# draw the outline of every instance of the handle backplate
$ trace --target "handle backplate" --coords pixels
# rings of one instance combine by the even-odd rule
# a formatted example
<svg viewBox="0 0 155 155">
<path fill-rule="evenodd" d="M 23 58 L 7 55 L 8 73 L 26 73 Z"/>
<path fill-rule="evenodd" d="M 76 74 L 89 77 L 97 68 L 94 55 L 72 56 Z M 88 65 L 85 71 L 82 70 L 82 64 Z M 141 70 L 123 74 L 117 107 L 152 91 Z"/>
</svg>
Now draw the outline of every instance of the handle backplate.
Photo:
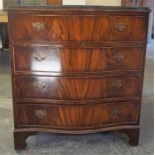
<svg viewBox="0 0 155 155">
<path fill-rule="evenodd" d="M 114 52 L 112 56 L 112 58 L 118 62 L 124 61 L 123 60 L 125 57 L 123 53 L 118 52 Z"/>
<path fill-rule="evenodd" d="M 39 32 L 40 31 L 44 30 L 45 28 L 45 26 L 43 22 L 32 22 L 32 27 L 34 30 Z"/>
<path fill-rule="evenodd" d="M 47 116 L 47 114 L 46 110 L 35 110 L 35 115 L 39 118 L 43 118 Z"/>
<path fill-rule="evenodd" d="M 118 113 L 118 110 L 116 109 L 111 109 L 110 112 L 110 114 L 115 115 L 119 114 Z"/>
<path fill-rule="evenodd" d="M 38 89 L 44 89 L 46 87 L 46 83 L 42 82 L 34 82 L 34 86 Z"/>
<path fill-rule="evenodd" d="M 45 58 L 46 57 L 44 52 L 38 52 L 34 53 L 33 57 L 34 55 L 34 59 L 35 59 L 40 62 L 44 60 Z"/>
<path fill-rule="evenodd" d="M 127 28 L 126 24 L 121 23 L 117 23 L 115 26 L 115 28 L 118 32 L 122 32 Z"/>
<path fill-rule="evenodd" d="M 112 82 L 112 87 L 116 89 L 119 89 L 123 87 L 123 82 L 120 80 L 116 80 Z"/>
</svg>

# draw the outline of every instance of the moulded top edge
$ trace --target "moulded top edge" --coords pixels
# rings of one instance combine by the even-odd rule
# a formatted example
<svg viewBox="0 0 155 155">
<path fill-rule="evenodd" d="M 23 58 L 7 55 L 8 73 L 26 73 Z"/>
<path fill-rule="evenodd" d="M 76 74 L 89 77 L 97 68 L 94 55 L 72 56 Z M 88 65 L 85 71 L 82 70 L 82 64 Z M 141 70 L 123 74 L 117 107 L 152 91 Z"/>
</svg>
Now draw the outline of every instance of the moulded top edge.
<svg viewBox="0 0 155 155">
<path fill-rule="evenodd" d="M 137 6 L 133 7 L 119 6 L 102 6 L 90 5 L 92 6 L 88 5 L 44 5 L 40 6 L 34 5 L 22 5 L 24 6 L 18 5 L 12 5 L 8 7 L 8 10 L 19 10 L 23 11 L 30 10 L 37 11 L 46 10 L 51 11 L 49 10 L 56 11 L 115 11 L 132 12 L 150 12 L 150 9 L 146 7 L 135 7 Z"/>
</svg>

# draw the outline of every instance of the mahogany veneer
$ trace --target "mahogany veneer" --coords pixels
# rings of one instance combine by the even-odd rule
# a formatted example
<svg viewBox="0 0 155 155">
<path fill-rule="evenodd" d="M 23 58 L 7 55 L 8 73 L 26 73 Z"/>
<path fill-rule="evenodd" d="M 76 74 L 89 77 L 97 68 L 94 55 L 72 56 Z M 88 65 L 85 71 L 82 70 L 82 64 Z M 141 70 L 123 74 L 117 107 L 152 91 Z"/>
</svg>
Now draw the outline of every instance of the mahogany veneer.
<svg viewBox="0 0 155 155">
<path fill-rule="evenodd" d="M 121 132 L 125 132 L 129 137 L 129 143 L 137 146 L 139 137 L 139 126 L 143 81 L 147 36 L 147 30 L 149 9 L 145 8 L 104 7 L 82 6 L 49 6 L 39 7 L 23 6 L 21 7 L 13 6 L 9 8 L 9 27 L 12 67 L 12 81 L 14 116 L 14 137 L 15 149 L 23 149 L 26 145 L 26 138 L 30 135 L 36 134 L 39 132 L 49 132 L 71 134 L 81 134 L 117 130 Z"/>
</svg>

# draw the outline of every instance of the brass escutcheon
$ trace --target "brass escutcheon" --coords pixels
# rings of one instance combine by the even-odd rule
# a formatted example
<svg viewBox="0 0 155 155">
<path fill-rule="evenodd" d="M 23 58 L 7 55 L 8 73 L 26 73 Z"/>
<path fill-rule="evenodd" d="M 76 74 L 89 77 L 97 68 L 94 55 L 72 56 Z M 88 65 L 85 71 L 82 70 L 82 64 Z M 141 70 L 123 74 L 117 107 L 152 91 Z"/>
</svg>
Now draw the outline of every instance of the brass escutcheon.
<svg viewBox="0 0 155 155">
<path fill-rule="evenodd" d="M 125 30 L 127 26 L 126 25 L 122 23 L 119 23 L 115 25 L 115 29 L 119 32 L 123 32 Z"/>
<path fill-rule="evenodd" d="M 113 56 L 113 59 L 119 62 L 121 62 L 125 57 L 123 53 L 118 52 L 114 52 L 112 58 Z"/>
<path fill-rule="evenodd" d="M 117 109 L 111 109 L 110 112 L 111 115 L 118 115 L 119 114 L 119 110 Z"/>
<path fill-rule="evenodd" d="M 122 88 L 123 84 L 121 80 L 116 80 L 112 82 L 112 87 L 116 89 L 118 89 Z"/>
<path fill-rule="evenodd" d="M 38 62 L 39 60 L 39 62 L 44 60 L 45 58 L 45 53 L 43 52 L 38 52 L 34 53 L 34 57 Z"/>
<path fill-rule="evenodd" d="M 44 89 L 46 86 L 47 85 L 43 82 L 34 82 L 34 86 L 38 89 Z"/>
<path fill-rule="evenodd" d="M 40 22 L 32 22 L 32 28 L 37 31 L 41 31 L 45 29 L 44 23 Z"/>
<path fill-rule="evenodd" d="M 35 115 L 39 118 L 43 118 L 47 116 L 47 114 L 46 110 L 35 110 Z"/>
</svg>

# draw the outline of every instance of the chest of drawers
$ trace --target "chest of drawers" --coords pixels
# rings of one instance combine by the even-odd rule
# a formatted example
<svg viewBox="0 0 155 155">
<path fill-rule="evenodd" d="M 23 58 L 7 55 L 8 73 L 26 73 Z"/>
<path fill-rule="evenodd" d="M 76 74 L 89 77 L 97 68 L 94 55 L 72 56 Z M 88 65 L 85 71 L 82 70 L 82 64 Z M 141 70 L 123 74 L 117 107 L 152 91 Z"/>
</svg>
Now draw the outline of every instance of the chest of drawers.
<svg viewBox="0 0 155 155">
<path fill-rule="evenodd" d="M 129 137 L 130 144 L 137 145 L 139 136 L 139 126 L 143 79 L 147 37 L 147 30 L 149 9 L 145 8 L 97 7 L 89 6 L 67 6 L 21 7 L 13 6 L 9 8 L 9 30 L 11 54 L 12 70 L 13 105 L 14 111 L 14 137 L 15 149 L 20 149 L 26 146 L 25 140 L 28 136 L 42 132 L 48 132 L 70 134 L 82 134 L 116 130 L 126 133 Z"/>
</svg>

